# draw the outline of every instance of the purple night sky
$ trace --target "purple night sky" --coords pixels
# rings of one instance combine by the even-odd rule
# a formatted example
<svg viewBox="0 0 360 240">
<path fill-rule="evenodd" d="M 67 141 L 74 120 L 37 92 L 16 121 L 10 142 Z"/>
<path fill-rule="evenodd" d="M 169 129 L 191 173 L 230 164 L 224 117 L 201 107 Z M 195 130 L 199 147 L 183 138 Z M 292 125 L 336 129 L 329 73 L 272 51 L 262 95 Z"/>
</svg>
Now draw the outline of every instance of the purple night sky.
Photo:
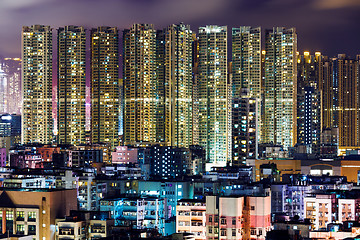
<svg viewBox="0 0 360 240">
<path fill-rule="evenodd" d="M 69 25 L 82 25 L 88 28 L 103 25 L 116 26 L 121 29 L 128 28 L 134 23 L 153 23 L 158 30 L 173 23 L 183 22 L 190 25 L 195 32 L 199 26 L 214 24 L 221 25 L 228 25 L 229 29 L 242 25 L 259 26 L 266 28 L 270 28 L 274 26 L 297 27 L 299 39 L 298 41 L 299 51 L 320 51 L 325 55 L 334 56 L 338 53 L 344 53 L 354 56 L 359 53 L 360 24 L 360 0 L 354 0 L 0 0 L 0 55 L 8 57 L 20 57 L 20 39 L 21 27 L 25 25 L 42 24 L 51 26 L 55 29 L 60 26 Z"/>
</svg>

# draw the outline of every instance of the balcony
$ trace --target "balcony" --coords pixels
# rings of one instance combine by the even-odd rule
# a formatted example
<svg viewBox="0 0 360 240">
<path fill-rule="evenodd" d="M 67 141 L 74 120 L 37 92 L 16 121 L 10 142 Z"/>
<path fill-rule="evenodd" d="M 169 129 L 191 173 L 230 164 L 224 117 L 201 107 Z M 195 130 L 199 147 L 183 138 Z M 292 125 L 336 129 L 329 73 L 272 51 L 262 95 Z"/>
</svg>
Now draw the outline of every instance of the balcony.
<svg viewBox="0 0 360 240">
<path fill-rule="evenodd" d="M 190 216 L 190 212 L 188 211 L 178 211 L 178 216 Z"/>
<path fill-rule="evenodd" d="M 191 216 L 201 216 L 202 217 L 203 216 L 203 212 L 191 212 Z"/>
<path fill-rule="evenodd" d="M 105 233 L 105 227 L 101 225 L 99 226 L 92 226 L 91 229 L 91 233 L 103 233 L 101 234 Z"/>
<path fill-rule="evenodd" d="M 191 226 L 203 226 L 203 222 L 201 221 L 192 221 L 191 224 Z"/>
<path fill-rule="evenodd" d="M 59 229 L 59 235 L 74 235 L 74 229 L 72 228 L 68 228 L 62 227 L 60 228 Z"/>
</svg>

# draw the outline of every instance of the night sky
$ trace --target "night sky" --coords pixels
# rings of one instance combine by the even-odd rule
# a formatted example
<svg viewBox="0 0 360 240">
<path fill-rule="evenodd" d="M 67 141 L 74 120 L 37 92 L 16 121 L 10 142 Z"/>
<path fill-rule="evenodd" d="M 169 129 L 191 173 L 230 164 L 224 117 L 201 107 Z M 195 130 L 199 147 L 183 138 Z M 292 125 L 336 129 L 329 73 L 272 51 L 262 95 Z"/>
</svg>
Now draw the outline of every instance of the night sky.
<svg viewBox="0 0 360 240">
<path fill-rule="evenodd" d="M 0 0 L 0 55 L 7 57 L 21 57 L 21 27 L 25 25 L 42 24 L 51 26 L 55 29 L 60 26 L 69 25 L 82 25 L 88 28 L 103 25 L 116 26 L 121 29 L 128 28 L 134 23 L 153 23 L 156 29 L 160 29 L 170 24 L 182 22 L 191 25 L 192 30 L 197 31 L 198 27 L 212 24 L 221 25 L 228 25 L 229 34 L 232 27 L 247 25 L 256 27 L 260 25 L 263 29 L 277 26 L 296 27 L 298 34 L 298 51 L 320 51 L 325 55 L 334 56 L 341 52 L 354 56 L 360 53 L 360 0 Z"/>
</svg>

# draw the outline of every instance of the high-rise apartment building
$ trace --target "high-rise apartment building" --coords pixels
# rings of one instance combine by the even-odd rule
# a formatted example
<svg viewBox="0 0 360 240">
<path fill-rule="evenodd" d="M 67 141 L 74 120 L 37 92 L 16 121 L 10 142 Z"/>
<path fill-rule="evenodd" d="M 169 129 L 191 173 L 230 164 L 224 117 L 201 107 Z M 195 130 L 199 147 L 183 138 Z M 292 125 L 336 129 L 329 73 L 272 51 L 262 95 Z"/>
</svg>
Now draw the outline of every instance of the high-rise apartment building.
<svg viewBox="0 0 360 240">
<path fill-rule="evenodd" d="M 336 88 L 333 88 L 333 68 L 332 59 L 322 55 L 318 57 L 319 66 L 318 64 L 319 70 L 319 88 L 321 92 L 321 129 L 331 129 L 334 125 L 335 117 L 336 113 L 332 110 L 335 108 L 334 104 L 336 104 L 337 99 L 334 99 L 334 93 Z"/>
<path fill-rule="evenodd" d="M 6 95 L 6 112 L 12 114 L 21 114 L 22 104 L 22 93 L 21 72 L 21 68 L 22 62 L 20 58 L 0 58 L 0 71 L 2 70 L 5 74 L 5 82 L 6 86 L 4 94 L 2 93 L 5 98 Z"/>
<path fill-rule="evenodd" d="M 254 28 L 247 26 L 242 26 L 241 28 L 232 28 L 232 64 L 233 70 L 232 74 L 233 90 L 233 97 L 241 97 L 241 89 L 247 89 L 249 97 L 254 98 L 261 99 L 261 27 Z"/>
<path fill-rule="evenodd" d="M 8 111 L 7 107 L 8 103 L 7 84 L 7 74 L 3 71 L 5 70 L 1 69 L 1 64 L 0 67 L 0 114 L 7 113 L 8 113 Z"/>
<path fill-rule="evenodd" d="M 111 143 L 112 148 L 118 146 L 119 142 L 119 88 L 119 37 L 117 28 L 105 27 L 100 27 L 91 30 L 91 112 L 91 143 Z"/>
<path fill-rule="evenodd" d="M 36 142 L 43 143 L 51 143 L 53 140 L 53 128 L 54 124 L 52 116 L 52 30 L 50 26 L 36 25 L 31 26 L 24 26 L 22 30 L 22 57 L 23 61 L 22 70 L 23 98 L 22 136 L 22 143 L 32 143 Z"/>
<path fill-rule="evenodd" d="M 205 148 L 207 164 L 206 169 L 207 170 L 214 166 L 226 166 L 227 162 L 231 160 L 231 120 L 229 98 L 229 91 L 231 91 L 228 84 L 227 63 L 227 26 L 207 26 L 199 28 L 199 117 L 199 144 Z"/>
<path fill-rule="evenodd" d="M 321 52 L 311 56 L 309 52 L 304 52 L 304 55 L 297 55 L 297 144 L 306 145 L 311 152 L 312 153 L 319 153 L 321 126 L 321 95 L 320 86 L 321 68 L 319 62 L 321 59 Z"/>
<path fill-rule="evenodd" d="M 188 147 L 193 144 L 192 135 L 193 120 L 192 99 L 193 82 L 192 75 L 192 47 L 193 35 L 190 26 L 182 24 L 176 25 L 172 25 L 164 29 L 164 42 L 165 52 L 164 90 L 165 102 L 164 100 L 165 130 L 165 141 L 168 146 L 184 147 Z"/>
<path fill-rule="evenodd" d="M 322 74 L 320 83 L 321 93 L 321 98 L 322 130 L 336 128 L 338 129 L 339 137 L 338 141 L 339 147 L 348 147 L 359 146 L 360 142 L 359 127 L 359 95 L 359 61 L 351 58 L 343 54 L 339 54 L 337 58 L 330 59 L 323 57 L 321 60 L 321 74 Z"/>
<path fill-rule="evenodd" d="M 156 30 L 156 54 L 155 60 L 156 64 L 156 73 L 155 71 L 156 79 L 155 83 L 157 90 L 157 103 L 155 116 L 156 132 L 156 141 L 164 143 L 165 141 L 165 129 L 169 128 L 165 122 L 165 67 L 166 69 L 165 62 L 165 30 Z"/>
<path fill-rule="evenodd" d="M 265 143 L 271 143 L 281 145 L 286 149 L 293 146 L 296 141 L 296 112 L 297 80 L 296 67 L 297 37 L 295 28 L 287 29 L 280 27 L 265 31 L 265 67 L 264 90 L 264 109 L 262 129 L 262 141 Z"/>
<path fill-rule="evenodd" d="M 192 63 L 193 71 L 192 69 L 193 79 L 192 101 L 193 119 L 193 128 L 192 137 L 194 146 L 199 144 L 199 41 L 196 35 L 196 33 L 193 33 L 192 52 L 193 56 L 192 57 Z"/>
<path fill-rule="evenodd" d="M 257 158 L 257 148 L 260 135 L 261 97 L 261 84 L 262 80 L 261 69 L 261 27 L 253 28 L 246 25 L 241 27 L 232 29 L 232 90 L 232 161 L 234 165 L 243 164 L 247 158 Z"/>
<path fill-rule="evenodd" d="M 337 100 L 337 104 L 335 109 L 337 116 L 337 120 L 335 123 L 339 130 L 339 146 L 359 146 L 359 123 L 358 119 L 359 109 L 359 79 L 358 64 L 356 60 L 348 57 L 344 54 L 340 54 L 337 59 L 333 59 L 333 74 L 334 78 L 333 81 L 335 85 L 333 89 L 338 91 L 333 93 L 338 96 L 334 96 Z"/>
<path fill-rule="evenodd" d="M 124 144 L 132 144 L 146 142 L 157 142 L 157 136 L 158 108 L 161 101 L 161 91 L 159 94 L 157 78 L 156 31 L 152 24 L 135 24 L 129 29 L 124 30 L 123 35 L 123 45 L 124 51 L 123 64 L 124 116 L 123 122 L 124 126 Z"/>
<path fill-rule="evenodd" d="M 70 144 L 77 145 L 85 143 L 85 128 L 86 116 L 85 112 L 86 72 L 86 35 L 84 27 L 78 26 L 67 26 L 58 29 L 58 75 L 57 92 L 58 104 L 57 121 L 58 143 L 63 144 Z"/>
<path fill-rule="evenodd" d="M 256 159 L 258 156 L 258 135 L 259 131 L 258 124 L 259 102 L 259 99 L 255 98 L 250 98 L 244 97 L 242 98 L 234 98 L 232 108 L 232 165 L 237 166 L 242 165 L 246 163 L 246 159 Z"/>
</svg>

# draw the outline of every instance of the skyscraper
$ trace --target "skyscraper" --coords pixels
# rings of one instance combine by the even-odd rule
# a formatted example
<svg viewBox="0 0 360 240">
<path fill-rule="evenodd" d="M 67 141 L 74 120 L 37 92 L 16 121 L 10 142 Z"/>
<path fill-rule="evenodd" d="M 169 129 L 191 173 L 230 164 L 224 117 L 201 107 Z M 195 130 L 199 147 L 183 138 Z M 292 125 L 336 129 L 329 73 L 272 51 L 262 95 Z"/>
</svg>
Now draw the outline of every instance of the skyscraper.
<svg viewBox="0 0 360 240">
<path fill-rule="evenodd" d="M 199 144 L 205 148 L 207 161 L 206 170 L 210 170 L 211 166 L 225 166 L 231 157 L 231 139 L 230 128 L 231 120 L 229 100 L 229 91 L 231 91 L 228 84 L 227 63 L 227 26 L 207 26 L 199 28 L 199 73 L 200 77 L 199 82 L 199 127 L 200 133 L 199 140 Z"/>
<path fill-rule="evenodd" d="M 260 134 L 261 98 L 261 82 L 262 78 L 261 73 L 261 27 L 254 28 L 247 26 L 241 27 L 232 29 L 232 160 L 234 165 L 244 164 L 247 158 L 257 158 L 257 148 Z"/>
<path fill-rule="evenodd" d="M 297 144 L 307 145 L 311 153 L 319 153 L 320 136 L 321 132 L 321 92 L 319 86 L 320 86 L 321 68 L 319 62 L 321 59 L 321 53 L 316 52 L 316 55 L 312 55 L 308 52 L 304 52 L 304 55 L 297 55 Z"/>
<path fill-rule="evenodd" d="M 124 144 L 147 143 L 157 141 L 157 129 L 158 109 L 160 101 L 161 93 L 158 92 L 156 50 L 156 32 L 152 24 L 135 24 L 129 29 L 123 31 L 123 46 L 124 50 L 123 65 L 124 111 Z"/>
<path fill-rule="evenodd" d="M 339 54 L 337 58 L 329 59 L 325 57 L 321 58 L 321 78 L 320 85 L 322 97 L 321 111 L 322 117 L 322 130 L 327 129 L 338 128 L 339 138 L 339 147 L 347 147 L 360 146 L 360 135 L 359 131 L 360 127 L 359 120 L 359 114 L 360 98 L 358 94 L 360 89 L 359 78 L 359 63 L 358 59 L 354 59 L 349 57 L 344 54 Z"/>
<path fill-rule="evenodd" d="M 0 67 L 0 114 L 7 113 L 8 113 L 7 107 L 8 103 L 7 101 L 8 101 L 7 85 L 8 85 L 7 79 L 7 75 Z"/>
<path fill-rule="evenodd" d="M 192 57 L 192 63 L 193 71 L 192 69 L 193 79 L 192 101 L 193 119 L 193 125 L 192 134 L 193 144 L 195 145 L 199 145 L 199 41 L 196 35 L 196 33 L 193 33 L 192 52 L 193 56 Z"/>
<path fill-rule="evenodd" d="M 112 148 L 118 146 L 119 142 L 119 58 L 119 48 L 118 50 L 119 38 L 117 28 L 103 27 L 99 27 L 96 29 L 92 29 L 91 32 L 91 110 L 91 143 L 98 143 L 102 142 L 107 143 L 111 143 Z"/>
<path fill-rule="evenodd" d="M 253 28 L 248 26 L 244 26 L 239 28 L 232 28 L 232 52 L 233 76 L 232 80 L 233 84 L 233 97 L 241 97 L 241 89 L 246 88 L 249 96 L 248 97 L 254 98 L 261 99 L 261 27 Z"/>
<path fill-rule="evenodd" d="M 337 113 L 337 120 L 335 123 L 339 130 L 339 146 L 359 146 L 359 122 L 358 118 L 359 110 L 359 90 L 358 65 L 356 60 L 348 57 L 344 54 L 339 54 L 337 59 L 333 59 L 333 69 L 334 71 L 333 75 L 335 79 L 332 81 L 336 83 L 332 88 L 337 88 L 337 104 L 335 109 L 334 109 Z"/>
<path fill-rule="evenodd" d="M 22 62 L 20 58 L 0 58 L 0 69 L 2 69 L 6 75 L 6 83 L 7 87 L 6 88 L 7 108 L 7 112 L 13 114 L 20 114 L 22 107 L 22 91 L 21 74 L 21 70 Z"/>
<path fill-rule="evenodd" d="M 63 28 L 58 28 L 58 82 L 57 86 L 58 100 L 57 125 L 58 137 L 58 143 L 65 144 L 72 144 L 77 145 L 85 143 L 85 124 L 86 116 L 85 111 L 86 67 L 86 39 L 85 28 L 78 26 L 66 26 Z"/>
<path fill-rule="evenodd" d="M 22 143 L 31 143 L 35 142 L 44 143 L 50 143 L 53 139 L 53 124 L 54 124 L 52 116 L 52 30 L 50 26 L 36 25 L 31 26 L 24 26 L 22 32 L 22 57 L 23 61 L 22 72 L 23 96 L 22 138 Z"/>
<path fill-rule="evenodd" d="M 165 94 L 165 141 L 168 146 L 184 147 L 188 147 L 193 144 L 192 137 L 192 129 L 193 125 L 192 98 L 193 83 L 192 74 L 192 41 L 193 36 L 189 26 L 182 24 L 176 25 L 171 25 L 164 30 L 165 60 L 164 88 Z"/>
<path fill-rule="evenodd" d="M 265 67 L 264 90 L 264 111 L 262 130 L 262 141 L 265 143 L 272 143 L 284 146 L 285 149 L 293 146 L 296 141 L 296 110 L 297 82 L 296 65 L 297 37 L 295 28 L 287 29 L 280 27 L 265 31 Z"/>
<path fill-rule="evenodd" d="M 156 43 L 155 41 L 156 49 L 155 63 L 156 69 L 155 75 L 156 80 L 154 83 L 156 87 L 157 91 L 157 98 L 155 115 L 156 133 L 156 142 L 165 143 L 165 128 L 167 127 L 165 121 L 165 70 L 166 66 L 165 53 L 165 30 L 157 30 L 156 33 Z"/>
<path fill-rule="evenodd" d="M 334 93 L 336 92 L 336 88 L 333 88 L 333 67 L 332 60 L 325 56 L 318 56 L 319 78 L 319 88 L 321 92 L 321 130 L 325 129 L 329 129 L 334 127 L 334 116 L 336 115 L 334 110 L 334 104 L 336 104 L 337 99 L 334 99 Z"/>
<path fill-rule="evenodd" d="M 242 98 L 234 98 L 232 102 L 233 103 L 232 108 L 232 164 L 236 166 L 245 164 L 247 159 L 256 159 L 258 156 L 258 118 L 257 114 L 259 113 L 259 99 L 255 98 L 244 97 Z"/>
</svg>

